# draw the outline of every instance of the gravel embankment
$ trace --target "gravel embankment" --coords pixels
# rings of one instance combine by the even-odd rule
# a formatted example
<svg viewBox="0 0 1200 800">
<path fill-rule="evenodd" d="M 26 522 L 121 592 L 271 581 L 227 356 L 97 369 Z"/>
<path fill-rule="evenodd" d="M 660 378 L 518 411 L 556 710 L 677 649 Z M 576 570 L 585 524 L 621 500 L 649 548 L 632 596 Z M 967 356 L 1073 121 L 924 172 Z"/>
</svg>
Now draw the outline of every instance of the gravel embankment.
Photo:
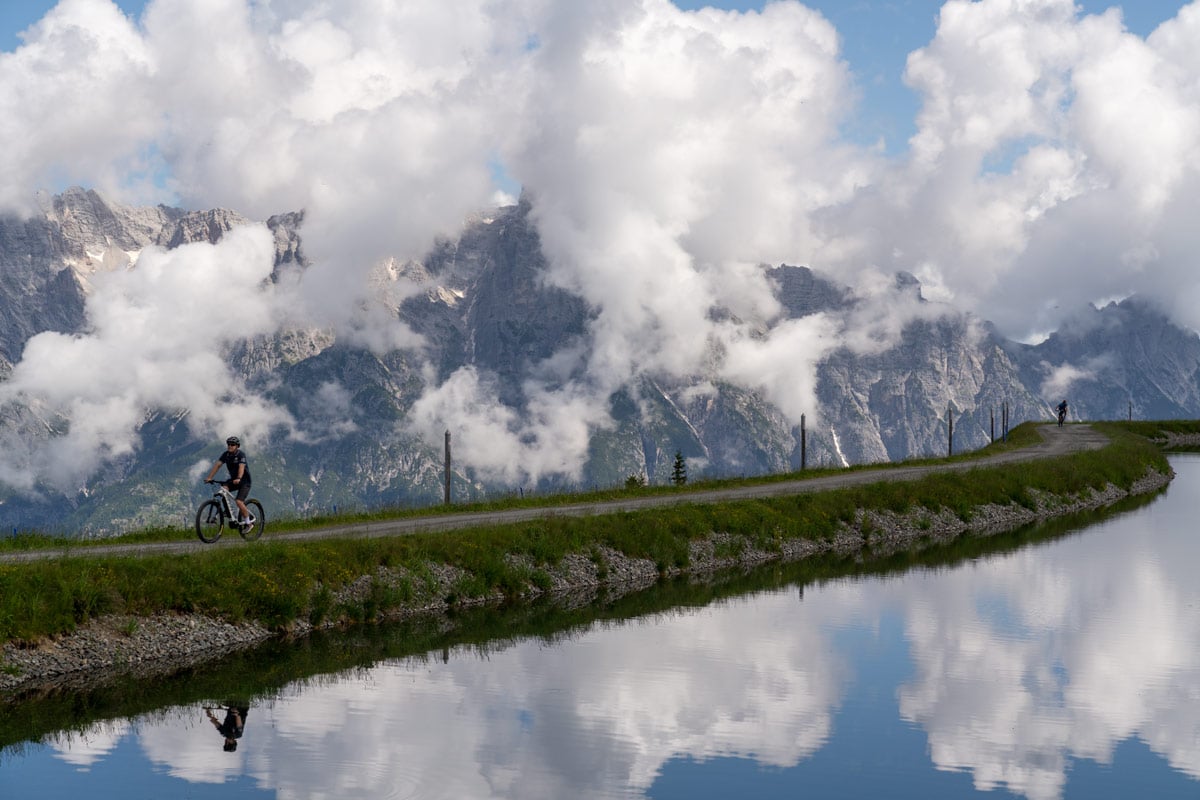
<svg viewBox="0 0 1200 800">
<path fill-rule="evenodd" d="M 116 674 L 161 675 L 263 642 L 276 634 L 256 623 L 232 624 L 198 615 L 162 615 L 147 618 L 107 617 L 92 622 L 73 633 L 23 648 L 7 642 L 0 657 L 0 695 L 17 696 L 41 689 L 83 687 L 102 684 Z M 701 576 L 736 567 L 747 567 L 774 561 L 792 561 L 826 553 L 855 553 L 869 544 L 872 554 L 886 554 L 914 547 L 946 542 L 963 535 L 991 535 L 1050 518 L 1107 506 L 1127 497 L 1156 491 L 1166 485 L 1174 475 L 1150 472 L 1128 492 L 1114 487 L 1075 498 L 1038 494 L 1036 511 L 1014 504 L 977 507 L 969 523 L 947 510 L 936 515 L 923 509 L 904 514 L 861 512 L 857 520 L 828 541 L 792 540 L 784 542 L 779 552 L 756 551 L 745 538 L 719 532 L 692 544 L 688 569 L 668 573 Z M 558 565 L 542 568 L 551 575 L 550 594 L 560 595 L 600 588 L 623 593 L 654 584 L 661 577 L 655 563 L 609 550 L 598 557 L 582 554 L 569 555 Z M 447 606 L 443 599 L 463 574 L 451 565 L 430 565 L 439 586 L 393 616 L 445 613 Z M 336 602 L 369 591 L 373 582 L 404 579 L 403 572 L 381 568 L 377 574 L 363 576 L 337 593 Z M 459 604 L 477 605 L 497 601 L 499 597 L 460 598 Z M 297 621 L 289 635 L 303 635 L 312 629 L 306 622 Z M 531 585 L 529 596 L 544 593 Z"/>
</svg>

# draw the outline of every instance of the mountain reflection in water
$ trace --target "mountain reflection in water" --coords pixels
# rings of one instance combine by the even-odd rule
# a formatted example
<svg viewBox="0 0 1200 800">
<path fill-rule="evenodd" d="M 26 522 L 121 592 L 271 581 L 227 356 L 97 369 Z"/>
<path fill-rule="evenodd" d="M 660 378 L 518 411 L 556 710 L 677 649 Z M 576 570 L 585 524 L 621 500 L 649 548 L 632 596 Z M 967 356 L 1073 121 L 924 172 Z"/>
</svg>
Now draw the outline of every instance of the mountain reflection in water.
<svg viewBox="0 0 1200 800">
<path fill-rule="evenodd" d="M 995 543 L 960 543 L 968 558 L 910 569 L 790 582 L 785 570 L 763 579 L 774 588 L 729 597 L 714 589 L 694 604 L 617 620 L 622 601 L 600 608 L 600 618 L 543 632 L 525 615 L 526 632 L 486 644 L 462 637 L 425 654 L 377 659 L 382 631 L 278 647 L 269 666 L 237 661 L 203 671 L 203 698 L 179 682 L 175 701 L 46 737 L 44 746 L 10 745 L 0 759 L 0 784 L 20 796 L 362 797 L 482 798 L 806 796 L 869 797 L 966 797 L 992 790 L 1038 800 L 1071 797 L 1200 796 L 1200 539 L 1195 534 L 1200 456 L 1172 457 L 1178 476 L 1164 496 L 1068 535 L 986 553 Z M 203 710 L 244 688 L 245 669 L 286 671 L 287 648 L 339 648 L 347 659 L 337 672 L 281 682 L 251 698 L 239 746 L 228 752 Z"/>
</svg>

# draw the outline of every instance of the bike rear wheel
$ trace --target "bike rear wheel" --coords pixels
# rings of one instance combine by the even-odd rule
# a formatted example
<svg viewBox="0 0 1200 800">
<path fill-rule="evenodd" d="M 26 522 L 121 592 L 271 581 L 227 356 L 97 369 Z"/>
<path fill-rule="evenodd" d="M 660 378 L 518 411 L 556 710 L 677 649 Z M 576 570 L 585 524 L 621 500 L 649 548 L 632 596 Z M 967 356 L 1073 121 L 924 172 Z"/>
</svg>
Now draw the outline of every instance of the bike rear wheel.
<svg viewBox="0 0 1200 800">
<path fill-rule="evenodd" d="M 265 527 L 265 513 L 261 504 L 257 499 L 250 499 L 246 500 L 246 505 L 255 521 L 252 527 L 247 529 L 239 525 L 238 528 L 242 538 L 248 541 L 252 541 L 258 539 L 261 535 Z"/>
<path fill-rule="evenodd" d="M 208 500 L 201 504 L 196 515 L 196 532 L 200 540 L 206 543 L 213 543 L 220 539 L 225 520 L 222 506 L 215 500 Z"/>
</svg>

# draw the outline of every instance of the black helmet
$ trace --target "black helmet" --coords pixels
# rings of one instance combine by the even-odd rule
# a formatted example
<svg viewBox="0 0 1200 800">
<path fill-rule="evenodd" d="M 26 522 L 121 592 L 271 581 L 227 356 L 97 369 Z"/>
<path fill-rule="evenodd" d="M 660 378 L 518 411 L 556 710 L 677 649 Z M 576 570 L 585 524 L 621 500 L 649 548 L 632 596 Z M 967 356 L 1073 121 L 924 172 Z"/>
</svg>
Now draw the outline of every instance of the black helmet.
<svg viewBox="0 0 1200 800">
<path fill-rule="evenodd" d="M 226 445 L 236 445 L 240 447 L 240 439 L 235 436 L 231 436 L 226 439 Z"/>
</svg>

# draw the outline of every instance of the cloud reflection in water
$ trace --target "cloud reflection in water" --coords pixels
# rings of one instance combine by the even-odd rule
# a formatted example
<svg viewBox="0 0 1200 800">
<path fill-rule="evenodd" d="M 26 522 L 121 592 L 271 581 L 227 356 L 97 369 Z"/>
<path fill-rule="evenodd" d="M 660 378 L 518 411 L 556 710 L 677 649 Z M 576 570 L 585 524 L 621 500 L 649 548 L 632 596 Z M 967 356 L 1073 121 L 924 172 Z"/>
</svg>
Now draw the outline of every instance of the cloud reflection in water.
<svg viewBox="0 0 1200 800">
<path fill-rule="evenodd" d="M 838 632 L 851 629 L 887 637 L 883 618 L 899 618 L 911 663 L 886 665 L 898 684 L 893 695 L 880 700 L 925 732 L 934 769 L 970 772 L 977 790 L 1002 787 L 1035 800 L 1061 797 L 1074 759 L 1109 763 L 1119 743 L 1136 737 L 1188 778 L 1200 781 L 1200 592 L 1194 579 L 1200 543 L 1191 533 L 1189 501 L 1200 478 L 1200 459 L 1176 461 L 1179 476 L 1165 499 L 1067 538 L 947 568 L 808 586 L 801 601 L 793 590 L 762 593 L 692 610 L 662 613 L 623 623 L 600 623 L 555 643 L 528 639 L 482 657 L 469 647 L 450 651 L 450 659 L 403 659 L 296 687 L 250 711 L 241 748 L 230 755 L 194 707 L 140 721 L 127 729 L 109 724 L 55 744 L 62 758 L 79 765 L 100 760 L 120 736 L 135 736 L 152 764 L 190 782 L 221 783 L 243 774 L 279 797 L 589 798 L 645 794 L 668 761 L 738 757 L 770 768 L 788 768 L 821 756 L 822 747 L 838 732 L 838 711 L 856 692 L 855 674 L 869 657 Z"/>
</svg>

